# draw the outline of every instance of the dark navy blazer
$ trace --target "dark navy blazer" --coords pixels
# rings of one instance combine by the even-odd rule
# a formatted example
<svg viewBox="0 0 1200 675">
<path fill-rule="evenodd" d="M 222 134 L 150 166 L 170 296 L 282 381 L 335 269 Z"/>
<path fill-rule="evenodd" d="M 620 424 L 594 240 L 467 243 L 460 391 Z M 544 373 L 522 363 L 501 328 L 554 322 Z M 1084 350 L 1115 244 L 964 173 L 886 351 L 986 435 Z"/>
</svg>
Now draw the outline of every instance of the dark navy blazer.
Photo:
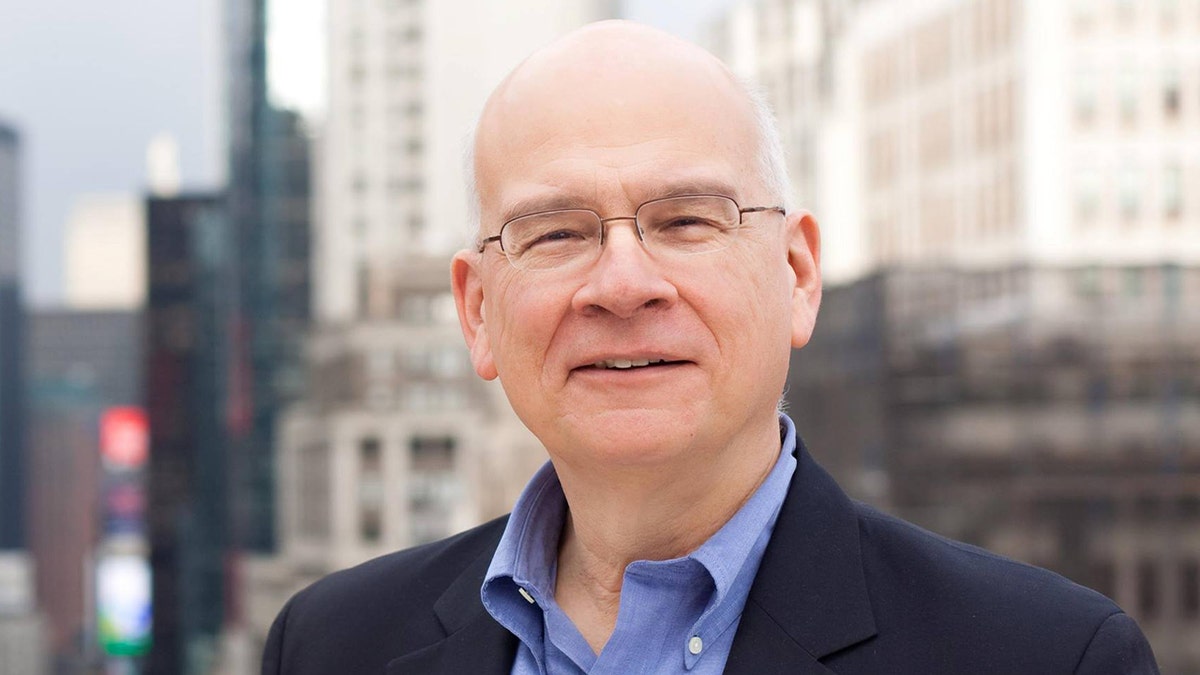
<svg viewBox="0 0 1200 675">
<path fill-rule="evenodd" d="M 939 536 L 850 500 L 800 445 L 796 471 L 738 627 L 725 672 L 746 674 L 979 675 L 1149 674 L 1158 672 L 1149 646 L 1136 624 L 1107 598 L 1048 571 L 1017 562 Z M 265 645 L 263 675 L 386 674 L 509 675 L 517 640 L 488 614 L 480 601 L 480 586 L 507 520 L 502 518 L 442 541 L 391 554 L 324 578 L 293 597 L 278 615 Z"/>
</svg>

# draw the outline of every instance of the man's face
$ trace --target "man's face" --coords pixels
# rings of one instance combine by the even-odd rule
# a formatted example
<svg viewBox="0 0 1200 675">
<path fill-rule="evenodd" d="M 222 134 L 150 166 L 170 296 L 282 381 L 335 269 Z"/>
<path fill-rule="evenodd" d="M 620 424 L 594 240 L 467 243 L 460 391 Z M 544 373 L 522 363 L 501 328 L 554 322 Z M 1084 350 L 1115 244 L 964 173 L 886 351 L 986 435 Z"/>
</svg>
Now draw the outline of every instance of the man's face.
<svg viewBox="0 0 1200 675">
<path fill-rule="evenodd" d="M 662 462 L 682 452 L 720 451 L 756 425 L 774 425 L 774 408 L 784 384 L 791 346 L 807 341 L 820 292 L 815 261 L 815 226 L 810 220 L 768 212 L 745 215 L 746 226 L 728 249 L 674 259 L 645 250 L 628 219 L 609 222 L 604 250 L 592 266 L 567 272 L 517 270 L 494 243 L 481 255 L 464 251 L 455 262 L 455 287 L 475 368 L 483 378 L 499 377 L 513 408 L 557 460 L 615 466 Z M 750 106 L 721 72 L 642 62 L 630 60 L 535 66 L 513 78 L 493 100 L 480 126 L 476 161 L 484 237 L 493 235 L 512 217 L 553 208 L 588 208 L 604 217 L 631 216 L 644 201 L 677 194 L 714 193 L 730 196 L 742 207 L 775 206 L 779 198 L 763 189 L 757 168 L 759 143 Z M 605 362 L 666 362 L 631 368 L 596 367 Z"/>
</svg>

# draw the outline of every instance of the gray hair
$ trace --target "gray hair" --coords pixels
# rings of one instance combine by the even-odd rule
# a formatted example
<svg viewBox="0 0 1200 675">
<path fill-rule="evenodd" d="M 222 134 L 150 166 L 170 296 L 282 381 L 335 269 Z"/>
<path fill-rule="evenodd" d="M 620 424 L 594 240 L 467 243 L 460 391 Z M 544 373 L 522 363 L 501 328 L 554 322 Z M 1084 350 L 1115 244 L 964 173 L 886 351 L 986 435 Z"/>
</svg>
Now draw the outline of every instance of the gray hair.
<svg viewBox="0 0 1200 675">
<path fill-rule="evenodd" d="M 737 78 L 738 84 L 752 106 L 758 139 L 757 158 L 759 180 L 774 200 L 789 213 L 793 210 L 793 199 L 784 148 L 775 115 L 761 87 L 742 78 Z M 478 246 L 478 234 L 481 223 L 481 207 L 475 168 L 475 146 L 478 119 L 465 138 L 462 156 L 470 232 L 468 247 Z"/>
</svg>

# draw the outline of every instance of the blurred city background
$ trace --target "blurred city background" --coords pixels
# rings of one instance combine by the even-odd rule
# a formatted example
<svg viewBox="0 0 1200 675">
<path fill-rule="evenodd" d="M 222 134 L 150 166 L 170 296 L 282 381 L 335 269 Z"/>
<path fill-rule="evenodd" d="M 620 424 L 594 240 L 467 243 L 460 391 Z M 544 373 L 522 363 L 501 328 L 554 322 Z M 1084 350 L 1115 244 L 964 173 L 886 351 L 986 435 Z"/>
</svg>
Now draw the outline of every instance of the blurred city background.
<svg viewBox="0 0 1200 675">
<path fill-rule="evenodd" d="M 461 168 L 464 140 L 487 93 L 529 51 L 590 20 L 627 16 L 701 42 L 766 91 L 778 113 L 798 202 L 822 222 L 826 295 L 813 344 L 794 354 L 786 399 L 806 444 L 852 494 L 941 533 L 1052 569 L 1111 596 L 1142 623 L 1166 674 L 1200 674 L 1200 0 L 294 0 L 0 1 L 0 675 L 61 673 L 252 674 L 268 625 L 289 595 L 325 573 L 404 546 L 439 538 L 506 511 L 545 453 L 511 413 L 498 386 L 477 380 L 465 355 L 448 286 L 448 256 L 469 237 Z"/>
</svg>

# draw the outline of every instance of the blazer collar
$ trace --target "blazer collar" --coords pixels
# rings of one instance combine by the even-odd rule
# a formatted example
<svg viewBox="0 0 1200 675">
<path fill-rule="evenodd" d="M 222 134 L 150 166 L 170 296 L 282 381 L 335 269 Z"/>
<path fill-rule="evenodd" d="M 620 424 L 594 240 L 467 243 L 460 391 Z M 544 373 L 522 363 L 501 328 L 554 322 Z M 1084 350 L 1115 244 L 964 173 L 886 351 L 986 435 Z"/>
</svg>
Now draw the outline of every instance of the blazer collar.
<svg viewBox="0 0 1200 675">
<path fill-rule="evenodd" d="M 744 610 L 726 667 L 726 673 L 830 673 L 817 660 L 876 635 L 876 630 L 860 552 L 858 519 L 852 502 L 825 471 L 816 464 L 798 440 L 796 470 Z"/>
</svg>

